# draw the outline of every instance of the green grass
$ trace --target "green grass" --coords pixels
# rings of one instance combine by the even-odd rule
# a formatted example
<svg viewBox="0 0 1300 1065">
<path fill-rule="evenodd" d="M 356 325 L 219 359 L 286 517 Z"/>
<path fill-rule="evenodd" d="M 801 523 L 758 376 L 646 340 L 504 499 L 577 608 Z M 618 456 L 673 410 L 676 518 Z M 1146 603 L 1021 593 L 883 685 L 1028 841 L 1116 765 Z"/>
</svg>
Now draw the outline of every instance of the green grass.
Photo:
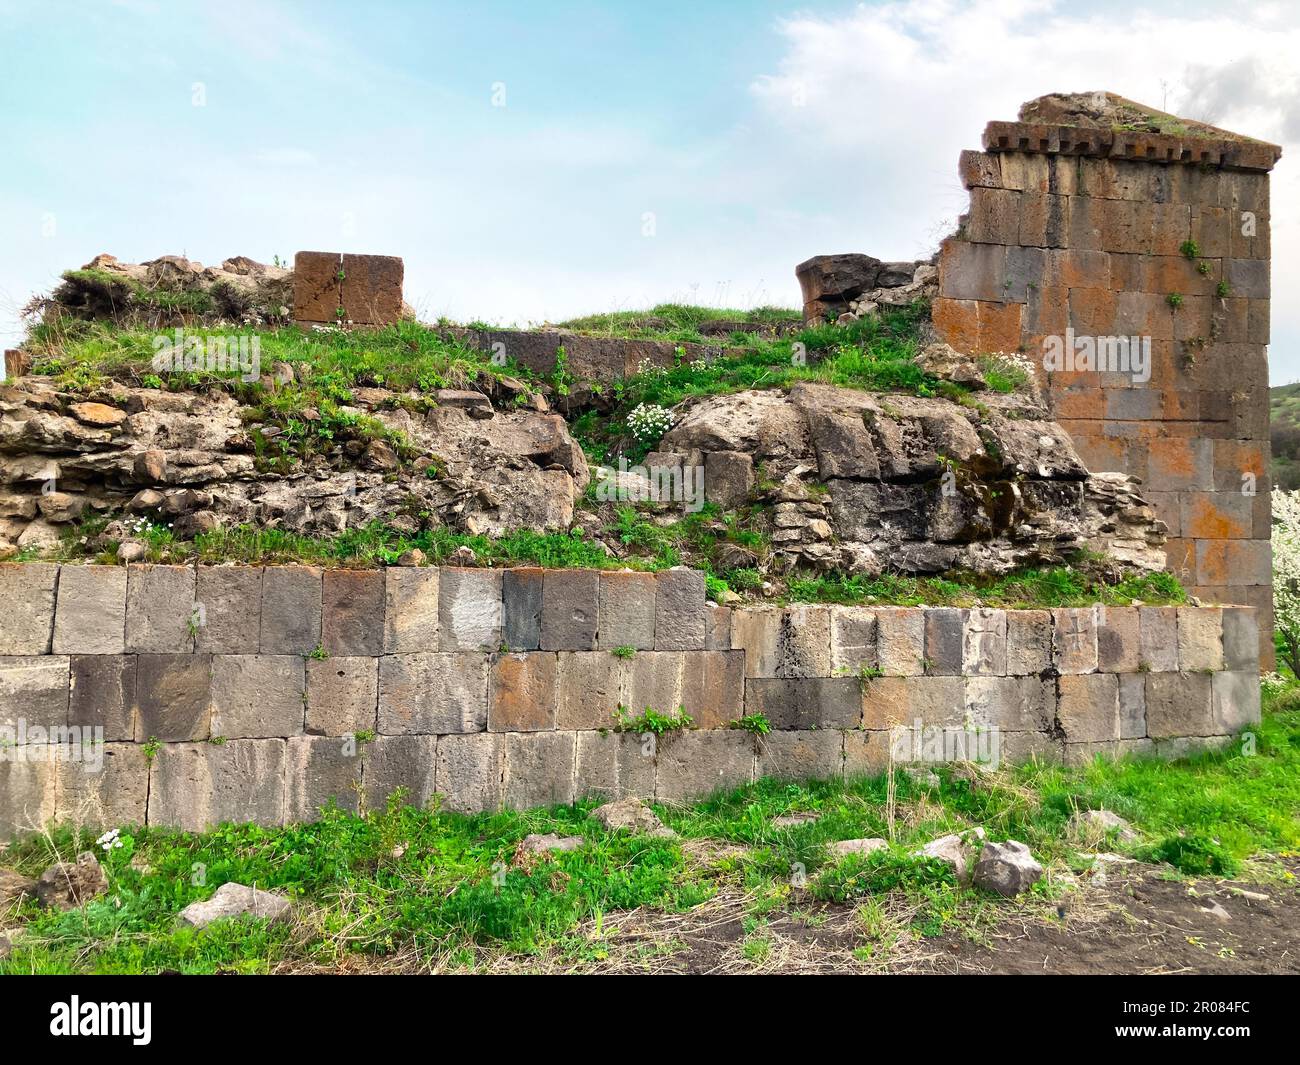
<svg viewBox="0 0 1300 1065">
<path fill-rule="evenodd" d="M 310 387 L 319 394 L 343 403 L 357 386 L 381 387 L 396 391 L 417 390 L 422 392 L 462 387 L 484 375 L 531 376 L 510 361 L 496 366 L 488 355 L 449 338 L 440 329 L 405 320 L 385 328 L 353 331 L 312 330 L 290 325 L 276 329 L 195 329 L 195 333 L 232 335 L 246 333 L 259 337 L 262 372 L 268 372 L 273 362 L 308 367 Z M 63 318 L 53 323 L 34 326 L 24 347 L 33 357 L 31 373 L 48 375 L 72 385 L 112 379 L 139 385 L 147 376 L 159 376 L 151 365 L 157 330 L 120 328 L 110 323 Z M 162 373 L 162 384 L 183 389 L 211 382 L 230 384 L 239 373 Z"/>
<path fill-rule="evenodd" d="M 49 914 L 26 902 L 5 924 L 25 928 L 0 972 L 248 972 L 341 965 L 350 956 L 403 956 L 411 968 L 437 961 L 472 969 L 504 956 L 557 956 L 574 964 L 600 960 L 600 941 L 580 932 L 583 921 L 616 925 L 618 911 L 683 912 L 727 889 L 742 889 L 753 897 L 754 937 L 766 916 L 813 901 L 882 904 L 892 892 L 908 900 L 911 932 L 922 936 L 957 930 L 973 936 L 1013 905 L 958 886 L 944 865 L 910 858 L 910 851 L 938 835 L 980 823 L 991 838 L 1024 840 L 1050 871 L 1029 896 L 1049 904 L 1061 890 L 1052 872 L 1078 866 L 1087 843 L 1067 839 L 1066 824 L 1077 809 L 1107 808 L 1130 820 L 1143 836 L 1133 845 L 1106 844 L 1144 859 L 1169 861 L 1183 875 L 1236 875 L 1248 858 L 1297 852 L 1300 841 L 1300 688 L 1266 697 L 1266 714 L 1248 754 L 1245 745 L 1175 763 L 1100 760 L 1076 769 L 1031 764 L 972 782 L 969 775 L 939 766 L 937 786 L 896 775 L 896 816 L 891 819 L 887 778 L 796 784 L 766 780 L 689 806 L 656 808 L 684 840 L 714 840 L 744 847 L 707 862 L 690 857 L 679 840 L 610 833 L 588 816 L 595 803 L 473 816 L 418 810 L 395 803 L 361 817 L 329 809 L 318 824 L 278 828 L 230 824 L 199 835 L 159 829 L 126 829 L 123 847 L 104 854 L 111 891 L 77 911 Z M 175 913 L 230 880 L 283 892 L 296 900 L 297 922 L 280 926 L 249 919 L 216 925 L 200 933 L 175 928 Z M 35 876 L 52 858 L 90 846 L 94 831 L 62 828 L 11 847 L 4 864 Z M 514 846 L 526 833 L 550 831 L 584 837 L 582 849 L 515 861 Z M 893 839 L 889 850 L 833 861 L 825 848 L 832 841 L 866 836 Z M 811 811 L 821 818 L 785 829 L 772 826 L 773 817 Z M 794 868 L 806 870 L 808 893 L 797 897 L 788 885 Z"/>
<path fill-rule="evenodd" d="M 660 304 L 647 311 L 606 312 L 588 315 L 558 323 L 558 327 L 592 335 L 636 339 L 655 339 L 679 342 L 707 343 L 732 342 L 733 337 L 705 336 L 698 331 L 701 324 L 712 321 L 736 322 L 763 327 L 794 326 L 802 320 L 799 310 L 771 307 L 743 310 L 682 304 Z"/>
</svg>

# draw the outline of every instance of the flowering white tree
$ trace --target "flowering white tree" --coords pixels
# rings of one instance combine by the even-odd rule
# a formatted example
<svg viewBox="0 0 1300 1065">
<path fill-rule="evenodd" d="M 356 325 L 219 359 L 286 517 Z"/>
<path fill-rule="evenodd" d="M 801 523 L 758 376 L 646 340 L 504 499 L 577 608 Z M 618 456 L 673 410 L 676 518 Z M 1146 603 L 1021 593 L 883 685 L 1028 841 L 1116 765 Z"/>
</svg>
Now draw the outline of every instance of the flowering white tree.
<svg viewBox="0 0 1300 1065">
<path fill-rule="evenodd" d="M 1275 627 L 1282 640 L 1282 657 L 1296 675 L 1300 677 L 1300 491 L 1274 490 L 1272 494 L 1272 551 Z"/>
</svg>

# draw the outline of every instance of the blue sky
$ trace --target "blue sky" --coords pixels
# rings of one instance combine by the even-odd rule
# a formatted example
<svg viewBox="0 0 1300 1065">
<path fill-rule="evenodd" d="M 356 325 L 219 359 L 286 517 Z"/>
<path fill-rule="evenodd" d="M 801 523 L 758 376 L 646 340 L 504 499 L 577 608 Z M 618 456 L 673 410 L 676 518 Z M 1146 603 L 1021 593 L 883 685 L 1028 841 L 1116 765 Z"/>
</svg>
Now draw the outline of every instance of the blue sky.
<svg viewBox="0 0 1300 1065">
<path fill-rule="evenodd" d="M 1020 101 L 1049 91 L 1105 88 L 1282 143 L 1288 152 L 1274 176 L 1274 382 L 1300 379 L 1300 307 L 1284 296 L 1300 279 L 1300 183 L 1299 20 L 1292 4 L 1066 4 L 1043 0 L 919 0 L 913 3 L 267 3 L 0 3 L 0 108 L 8 149 L 0 178 L 0 341 L 17 338 L 16 307 L 101 251 L 134 261 L 177 252 L 211 264 L 240 253 L 267 261 L 309 248 L 401 254 L 407 262 L 407 299 L 425 316 L 524 324 L 675 299 L 735 305 L 798 304 L 793 265 L 814 253 L 857 250 L 892 259 L 927 255 L 966 205 L 955 162 L 991 117 L 1013 118 Z"/>
</svg>

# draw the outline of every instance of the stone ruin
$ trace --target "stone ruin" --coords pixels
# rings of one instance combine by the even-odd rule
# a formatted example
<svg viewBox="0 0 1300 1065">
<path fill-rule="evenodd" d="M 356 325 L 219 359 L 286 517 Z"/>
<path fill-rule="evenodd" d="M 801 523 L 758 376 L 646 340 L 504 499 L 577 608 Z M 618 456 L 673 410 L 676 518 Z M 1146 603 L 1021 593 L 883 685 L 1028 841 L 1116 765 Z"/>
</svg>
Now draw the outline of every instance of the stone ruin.
<svg viewBox="0 0 1300 1065">
<path fill-rule="evenodd" d="M 1268 176 L 1279 150 L 1104 94 L 1044 97 L 985 131 L 984 150 L 961 155 L 972 208 L 934 261 L 887 263 L 857 255 L 820 256 L 798 267 L 808 319 L 850 322 L 932 296 L 933 321 L 918 359 L 933 376 L 979 389 L 982 355 L 1020 352 L 1044 372 L 1014 394 L 977 390 L 968 402 L 804 384 L 689 400 L 649 461 L 668 470 L 702 466 L 709 498 L 726 507 L 763 504 L 777 564 L 857 573 L 983 571 L 1062 561 L 1081 546 L 1103 551 L 1118 572 L 1172 567 L 1204 598 L 1247 604 L 1024 610 L 942 607 L 727 607 L 707 601 L 704 573 L 679 566 L 659 572 L 397 565 L 373 571 L 290 566 L 0 564 L 0 729 L 103 727 L 102 771 L 33 756 L 0 763 L 0 832 L 29 830 L 51 819 L 203 827 L 230 819 L 277 824 L 314 818 L 324 804 L 377 808 L 399 787 L 419 805 L 441 793 L 448 808 L 469 811 L 629 795 L 676 802 L 763 777 L 808 778 L 883 772 L 897 760 L 898 729 L 1000 737 L 1003 758 L 1077 763 L 1101 754 L 1177 756 L 1221 745 L 1260 718 L 1258 669 L 1271 661 L 1267 486 Z M 597 407 L 605 385 L 650 364 L 709 357 L 711 346 L 597 337 L 558 330 L 447 329 L 447 336 L 483 350 L 503 350 L 540 376 L 553 372 L 561 345 L 578 380 L 569 394 L 492 374 L 424 397 L 356 387 L 351 408 L 401 431 L 417 454 L 399 457 L 384 440 L 348 440 L 290 471 L 258 468 L 236 398 L 226 391 L 172 392 L 114 381 L 87 395 L 23 373 L 20 353 L 0 397 L 0 548 L 45 546 L 89 510 L 160 516 L 183 537 L 235 521 L 323 535 L 381 518 L 411 532 L 428 524 L 473 532 L 594 527 L 582 496 L 592 473 L 564 418 Z M 293 272 L 232 258 L 216 270 L 171 257 L 131 266 L 102 256 L 57 292 L 52 312 L 160 325 L 294 320 L 327 329 L 392 323 L 402 316 L 400 259 L 301 252 Z M 1151 336 L 1150 379 L 1112 368 L 1047 369 L 1039 359 L 1046 337 Z M 645 755 L 638 736 L 610 728 L 618 705 L 685 708 L 696 724 Z M 165 285 L 204 297 L 180 306 L 139 297 Z M 730 726 L 743 714 L 764 714 L 773 730 L 760 738 Z M 300 368 L 273 365 L 262 382 L 271 390 L 297 379 Z M 753 564 L 734 543 L 722 569 Z M 364 730 L 373 743 L 341 744 Z"/>
</svg>

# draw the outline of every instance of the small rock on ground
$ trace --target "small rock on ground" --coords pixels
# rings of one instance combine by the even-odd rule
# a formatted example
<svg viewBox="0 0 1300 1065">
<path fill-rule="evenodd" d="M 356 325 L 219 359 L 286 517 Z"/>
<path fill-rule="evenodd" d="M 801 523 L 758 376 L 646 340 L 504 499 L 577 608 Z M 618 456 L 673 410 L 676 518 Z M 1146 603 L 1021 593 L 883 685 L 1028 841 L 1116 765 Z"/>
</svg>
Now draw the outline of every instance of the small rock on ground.
<svg viewBox="0 0 1300 1065">
<path fill-rule="evenodd" d="M 35 886 L 35 894 L 40 903 L 48 908 L 67 910 L 75 908 L 106 892 L 108 888 L 107 876 L 93 852 L 86 851 L 79 854 L 74 862 L 62 862 L 52 865 L 44 871 Z"/>
<path fill-rule="evenodd" d="M 1137 842 L 1140 838 L 1129 822 L 1111 811 L 1102 809 L 1075 812 L 1070 821 L 1070 830 L 1076 836 L 1106 836 L 1113 832 L 1120 843 L 1128 844 Z"/>
<path fill-rule="evenodd" d="M 562 837 L 555 833 L 541 834 L 534 833 L 527 836 L 518 843 L 518 851 L 522 853 L 538 853 L 546 851 L 571 851 L 579 849 L 585 843 L 582 836 L 566 836 Z"/>
<path fill-rule="evenodd" d="M 267 919 L 273 922 L 288 918 L 292 906 L 289 900 L 275 893 L 235 883 L 229 882 L 220 886 L 209 899 L 189 904 L 178 915 L 178 923 L 196 928 L 204 928 L 217 920 L 245 915 Z"/>
<path fill-rule="evenodd" d="M 973 881 L 976 886 L 1010 898 L 1027 890 L 1043 876 L 1044 869 L 1034 858 L 1028 846 L 1018 841 L 1010 840 L 1003 842 L 989 842 L 984 844 L 975 867 Z"/>
<path fill-rule="evenodd" d="M 914 853 L 914 857 L 938 859 L 948 864 L 953 871 L 959 883 L 967 885 L 970 881 L 972 863 L 975 853 L 975 842 L 984 840 L 984 830 L 978 827 L 964 832 L 940 837 L 928 843 Z"/>
<path fill-rule="evenodd" d="M 624 829 L 660 837 L 675 837 L 676 833 L 664 825 L 653 811 L 640 800 L 635 798 L 626 798 L 605 804 L 592 811 L 592 815 L 608 830 Z"/>
</svg>

